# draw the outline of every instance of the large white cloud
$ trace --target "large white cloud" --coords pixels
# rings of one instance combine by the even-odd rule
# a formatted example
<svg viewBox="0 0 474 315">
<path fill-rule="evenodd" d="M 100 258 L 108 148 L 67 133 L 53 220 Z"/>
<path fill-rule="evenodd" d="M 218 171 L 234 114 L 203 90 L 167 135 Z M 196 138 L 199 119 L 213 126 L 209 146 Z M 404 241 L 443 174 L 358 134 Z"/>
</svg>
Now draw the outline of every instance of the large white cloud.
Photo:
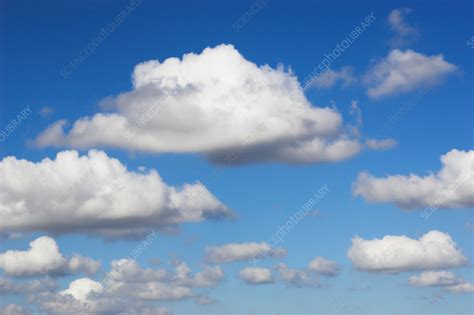
<svg viewBox="0 0 474 315">
<path fill-rule="evenodd" d="M 65 121 L 57 121 L 36 138 L 36 144 L 40 146 L 64 146 L 78 148 L 87 148 L 103 146 L 158 153 L 174 152 L 181 153 L 202 153 L 214 162 L 228 165 L 262 161 L 274 161 L 288 163 L 305 163 L 335 161 L 349 158 L 360 150 L 360 144 L 345 133 L 341 115 L 333 108 L 312 106 L 306 98 L 296 76 L 282 67 L 273 69 L 267 65 L 259 66 L 247 60 L 231 45 L 220 45 L 213 48 L 205 48 L 201 54 L 185 54 L 182 59 L 170 58 L 163 61 L 154 60 L 138 64 L 133 73 L 133 90 L 107 99 L 103 105 L 113 111 L 79 119 L 65 132 Z"/>
<path fill-rule="evenodd" d="M 400 51 L 398 48 L 390 52 L 388 56 L 376 63 L 366 74 L 364 79 L 369 87 L 367 93 L 370 98 L 379 98 L 385 96 L 409 92 L 426 84 L 432 84 L 435 80 L 439 80 L 447 75 L 456 71 L 457 67 L 444 60 L 443 55 L 427 56 L 411 50 Z"/>
<path fill-rule="evenodd" d="M 360 173 L 356 181 L 353 185 L 353 194 L 356 196 L 361 196 L 369 202 L 393 202 L 403 209 L 417 209 L 431 207 L 435 209 L 440 208 L 461 208 L 474 206 L 474 191 L 473 187 L 474 175 L 474 151 L 461 151 L 453 149 L 449 152 L 441 156 L 442 168 L 436 173 L 421 177 L 417 175 L 410 175 L 406 176 L 400 175 L 389 176 L 385 178 L 377 178 L 365 172 Z"/>
<path fill-rule="evenodd" d="M 271 270 L 267 268 L 255 267 L 247 267 L 243 269 L 239 272 L 239 274 L 240 278 L 246 282 L 248 284 L 256 285 L 259 284 L 266 284 L 273 283 L 274 280 L 273 277 Z"/>
<path fill-rule="evenodd" d="M 100 267 L 100 262 L 79 255 L 75 255 L 69 260 L 64 257 L 60 252 L 55 240 L 49 237 L 44 236 L 36 239 L 30 243 L 30 247 L 27 251 L 15 250 L 9 250 L 0 254 L 0 269 L 4 270 L 6 274 L 19 277 L 43 275 L 59 275 L 69 273 L 85 272 L 87 274 L 93 274 L 97 272 Z"/>
<path fill-rule="evenodd" d="M 87 155 L 81 156 L 75 151 L 65 151 L 58 153 L 55 160 L 45 159 L 36 163 L 11 157 L 7 157 L 0 161 L 0 217 L 7 219 L 0 221 L 0 232 L 12 232 L 26 230 L 41 230 L 55 233 L 82 232 L 113 237 L 144 234 L 154 229 L 163 229 L 172 227 L 184 222 L 196 222 L 211 218 L 218 218 L 231 215 L 231 211 L 211 194 L 201 183 L 185 184 L 180 187 L 167 186 L 155 170 L 135 172 L 129 170 L 116 159 L 111 158 L 101 151 L 91 150 Z"/>
<path fill-rule="evenodd" d="M 205 258 L 207 262 L 216 263 L 225 263 L 229 262 L 251 260 L 255 258 L 274 257 L 282 257 L 286 255 L 286 250 L 279 248 L 273 248 L 265 242 L 255 243 L 257 242 L 252 242 L 248 243 L 231 243 L 218 246 L 210 246 L 205 249 Z"/>
<path fill-rule="evenodd" d="M 468 261 L 456 244 L 448 234 L 433 230 L 425 234 L 418 239 L 414 239 L 404 236 L 393 236 L 389 235 L 385 236 L 381 239 L 366 240 L 356 236 L 352 240 L 352 245 L 349 249 L 347 255 L 357 269 L 372 272 L 398 273 L 399 272 L 415 270 L 434 270 L 446 268 L 458 267 L 466 264 Z"/>
</svg>

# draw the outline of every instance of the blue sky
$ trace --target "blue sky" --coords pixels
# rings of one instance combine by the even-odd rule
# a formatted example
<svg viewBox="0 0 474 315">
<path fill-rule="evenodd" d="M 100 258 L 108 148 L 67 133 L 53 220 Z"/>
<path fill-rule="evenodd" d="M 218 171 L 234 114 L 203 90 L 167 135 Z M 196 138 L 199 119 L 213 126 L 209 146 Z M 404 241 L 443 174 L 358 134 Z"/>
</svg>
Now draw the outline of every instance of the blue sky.
<svg viewBox="0 0 474 315">
<path fill-rule="evenodd" d="M 474 208 L 472 179 L 473 151 L 473 2 L 364 1 L 355 6 L 345 2 L 308 1 L 162 2 L 143 0 L 65 77 L 64 68 L 131 2 L 127 1 L 0 1 L 0 83 L 1 171 L 0 278 L 0 314 L 50 314 L 65 313 L 58 305 L 69 305 L 74 313 L 119 313 L 106 307 L 109 301 L 129 301 L 128 314 L 285 314 L 434 314 L 471 314 L 473 310 Z M 144 283 L 125 289 L 126 294 L 109 291 L 104 282 L 112 261 L 128 257 L 152 229 L 159 235 L 135 259 L 140 268 L 164 269 L 171 273 L 184 262 L 194 273 L 216 267 L 224 274 L 210 286 L 186 282 L 193 294 L 171 300 L 157 296 L 147 299 L 132 296 Z M 126 135 L 116 121 L 85 125 L 78 137 L 73 122 L 102 113 L 114 113 L 133 124 L 134 106 L 145 112 L 171 85 L 177 92 L 164 101 L 175 105 L 176 111 L 165 109 L 140 126 L 132 141 L 125 141 Z M 34 257 L 17 255 L 28 250 L 29 243 L 42 236 L 52 238 L 66 261 L 76 253 L 100 262 L 100 270 L 85 275 L 64 264 L 47 270 Z M 329 190 L 275 247 L 286 249 L 286 256 L 266 257 L 254 267 L 240 250 L 268 240 L 324 186 Z M 200 182 L 220 204 L 201 199 L 174 209 L 200 215 L 198 219 L 177 218 L 153 198 L 171 187 Z M 110 192 L 110 197 L 124 198 L 122 202 L 89 206 L 93 214 L 75 216 L 68 212 L 85 205 L 80 198 L 99 198 L 95 189 L 112 183 L 100 176 L 101 165 L 138 189 Z M 374 18 L 352 44 L 304 91 L 301 86 L 305 78 L 372 12 Z M 74 308 L 79 296 L 64 294 L 72 281 L 86 277 L 102 286 L 99 296 L 86 297 L 87 310 Z M 171 64 L 165 69 L 148 62 L 134 78 L 154 88 L 132 84 L 132 74 L 136 65 L 151 60 L 181 59 L 188 53 L 196 54 L 194 62 Z M 90 228 L 103 212 L 113 214 L 128 210 L 123 220 L 135 232 L 129 236 L 115 220 L 103 222 L 108 231 Z M 240 244 L 231 262 L 208 261 L 209 247 Z M 423 272 L 450 273 L 451 282 L 416 285 L 408 279 Z M 6 280 L 14 285 L 48 279 L 58 285 L 50 290 L 8 290 Z M 245 267 L 269 269 L 273 280 L 266 283 L 241 275 Z M 76 149 L 82 162 L 72 154 L 65 163 L 49 169 L 42 159 L 58 160 L 56 153 Z M 52 124 L 64 119 L 70 121 L 63 131 L 41 138 Z M 320 256 L 336 269 L 334 275 L 309 263 Z M 221 168 L 215 159 L 223 152 L 236 154 L 237 159 Z M 300 275 L 315 277 L 315 283 L 284 275 L 282 264 Z M 70 191 L 52 182 L 62 177 L 83 188 Z M 324 142 L 322 149 L 310 147 L 294 150 L 295 143 L 305 145 L 308 138 Z M 83 173 L 83 167 L 94 169 L 91 181 L 79 182 L 74 172 Z M 73 196 L 72 206 L 59 202 L 59 209 L 50 210 L 49 201 Z M 433 78 L 441 80 L 414 102 L 410 103 Z M 38 270 L 17 270 L 10 263 L 39 265 Z M 431 231 L 439 231 L 430 243 L 417 242 Z M 110 158 L 117 158 L 128 170 L 116 171 Z M 173 76 L 190 84 L 190 89 L 166 80 Z M 21 114 L 24 118 L 11 132 L 6 128 Z M 258 119 L 266 123 L 263 133 L 254 133 Z M 255 142 L 250 150 L 240 143 L 250 136 Z M 202 207 L 219 215 L 215 220 L 200 212 Z M 329 153 L 330 143 L 341 143 L 340 151 Z M 426 220 L 421 214 L 433 205 L 436 209 Z M 87 152 L 91 149 L 105 151 L 95 159 Z M 178 287 L 177 280 L 168 281 L 165 291 Z M 131 222 L 132 213 L 140 213 L 146 219 Z M 389 256 L 378 261 L 369 258 L 383 252 Z M 153 168 L 159 173 L 161 183 L 148 172 Z M 359 248 L 352 241 L 357 235 L 364 241 Z M 413 104 L 407 113 L 396 115 L 407 104 Z M 385 132 L 380 132 L 393 117 L 398 117 Z M 369 95 L 370 88 L 381 91 L 379 96 Z M 239 99 L 259 100 L 250 106 Z M 31 161 L 31 168 L 24 167 L 19 160 Z M 326 124 L 337 132 L 317 129 Z M 251 63 L 273 69 L 252 68 Z M 167 216 L 175 219 L 176 225 L 169 224 Z M 363 172 L 370 174 L 366 180 L 359 175 Z M 157 118 L 162 113 L 173 120 Z M 159 258 L 159 266 L 149 263 Z M 200 304 L 205 298 L 213 303 Z"/>
</svg>

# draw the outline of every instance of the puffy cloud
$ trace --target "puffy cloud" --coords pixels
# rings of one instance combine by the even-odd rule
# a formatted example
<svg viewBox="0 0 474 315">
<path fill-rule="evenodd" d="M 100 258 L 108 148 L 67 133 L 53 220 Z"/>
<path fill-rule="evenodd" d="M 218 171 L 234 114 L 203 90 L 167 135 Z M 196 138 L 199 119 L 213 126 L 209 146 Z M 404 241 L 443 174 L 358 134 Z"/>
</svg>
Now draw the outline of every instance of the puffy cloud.
<svg viewBox="0 0 474 315">
<path fill-rule="evenodd" d="M 282 257 L 286 255 L 286 250 L 281 248 L 273 248 L 265 242 L 255 243 L 257 242 L 252 242 L 248 243 L 231 243 L 218 246 L 211 246 L 206 248 L 205 258 L 207 262 L 216 263 L 226 263 L 236 261 L 240 261 L 249 260 L 254 258 L 277 257 Z"/>
<path fill-rule="evenodd" d="M 349 249 L 347 255 L 357 269 L 372 272 L 377 272 L 396 273 L 405 271 L 422 270 L 433 270 L 447 268 L 458 267 L 466 264 L 468 260 L 457 247 L 456 244 L 448 234 L 433 230 L 425 234 L 418 239 L 414 239 L 404 236 L 394 236 L 388 235 L 380 239 L 366 240 L 356 236 L 352 240 L 352 245 Z"/>
<path fill-rule="evenodd" d="M 314 272 L 308 269 L 297 269 L 289 268 L 285 263 L 281 263 L 277 265 L 277 269 L 279 273 L 281 280 L 288 284 L 298 287 L 316 287 L 320 285 L 319 279 Z"/>
<path fill-rule="evenodd" d="M 243 269 L 239 272 L 239 274 L 240 278 L 246 282 L 246 283 L 254 285 L 261 284 L 266 284 L 273 283 L 274 280 L 272 274 L 271 270 L 267 268 L 253 267 L 248 267 Z"/>
<path fill-rule="evenodd" d="M 89 275 L 95 274 L 100 268 L 101 265 L 100 262 L 94 260 L 90 258 L 84 257 L 81 256 L 76 254 L 72 256 L 68 263 L 68 268 L 70 271 L 75 273 L 82 272 Z"/>
<path fill-rule="evenodd" d="M 286 264 L 282 263 L 278 264 L 276 267 L 279 273 L 280 279 L 288 284 L 298 287 L 316 287 L 320 286 L 320 279 L 319 275 L 328 277 L 332 277 L 337 276 L 339 271 L 340 267 L 336 262 L 328 260 L 322 257 L 316 257 L 310 262 L 306 268 L 300 269 L 289 268 Z"/>
<path fill-rule="evenodd" d="M 397 141 L 393 139 L 389 138 L 387 139 L 383 139 L 379 140 L 375 139 L 367 139 L 366 143 L 367 147 L 373 150 L 387 150 L 393 148 L 397 145 Z"/>
<path fill-rule="evenodd" d="M 5 307 L 1 308 L 0 309 L 0 315 L 27 315 L 28 313 L 23 307 L 15 304 L 7 304 Z"/>
<path fill-rule="evenodd" d="M 84 272 L 90 274 L 96 273 L 100 266 L 100 262 L 87 258 L 75 254 L 69 261 L 61 254 L 55 240 L 44 235 L 29 243 L 30 247 L 27 251 L 15 250 L 9 250 L 0 254 L 0 268 L 4 270 L 8 275 L 20 277 L 42 275 L 59 275 L 69 273 L 73 273 Z"/>
<path fill-rule="evenodd" d="M 388 22 L 392 31 L 394 32 L 394 36 L 390 42 L 392 47 L 401 47 L 411 43 L 413 41 L 419 36 L 418 30 L 413 26 L 412 26 L 406 21 L 407 15 L 411 13 L 411 9 L 405 8 L 395 9 L 391 11 L 388 17 Z"/>
<path fill-rule="evenodd" d="M 320 89 L 329 88 L 333 87 L 337 82 L 342 82 L 344 86 L 354 83 L 355 78 L 353 74 L 353 69 L 350 67 L 344 67 L 339 71 L 329 69 L 325 71 L 319 75 L 314 77 L 310 83 L 308 87 L 315 87 Z"/>
<path fill-rule="evenodd" d="M 217 266 L 213 267 L 207 266 L 202 271 L 192 274 L 188 266 L 183 262 L 175 262 L 174 271 L 163 269 L 150 269 L 139 266 L 134 260 L 126 259 L 112 261 L 110 271 L 106 274 L 104 279 L 100 282 L 87 278 L 82 278 L 72 281 L 66 289 L 56 292 L 46 292 L 35 297 L 35 301 L 39 302 L 42 308 L 53 314 L 92 314 L 151 315 L 172 314 L 168 309 L 156 307 L 155 301 L 180 300 L 195 298 L 197 302 L 204 302 L 204 295 L 197 290 L 214 287 L 223 279 L 224 275 L 221 269 Z"/>
<path fill-rule="evenodd" d="M 442 286 L 458 284 L 460 280 L 451 272 L 442 270 L 440 271 L 427 271 L 423 272 L 419 275 L 415 275 L 409 278 L 410 285 L 423 287 L 424 286 Z"/>
<path fill-rule="evenodd" d="M 444 287 L 444 291 L 455 294 L 474 293 L 474 284 L 473 284 L 455 276 L 452 272 L 446 271 L 426 271 L 418 275 L 412 276 L 409 280 L 410 284 L 416 286 L 420 287 L 431 286 L 440 286 Z"/>
<path fill-rule="evenodd" d="M 81 301 L 87 301 L 89 296 L 94 293 L 99 293 L 103 292 L 103 287 L 100 283 L 95 281 L 88 278 L 80 278 L 70 283 L 68 289 L 59 292 L 59 294 L 64 295 L 71 295 L 75 299 Z"/>
<path fill-rule="evenodd" d="M 136 65 L 133 74 L 133 90 L 107 99 L 102 103 L 113 112 L 98 113 L 91 117 L 80 118 L 65 132 L 66 121 L 57 121 L 37 137 L 35 143 L 39 146 L 65 146 L 77 148 L 89 148 L 102 146 L 157 153 L 202 153 L 213 162 L 229 165 L 256 162 L 273 161 L 285 163 L 308 163 L 337 161 L 347 159 L 359 152 L 361 145 L 345 133 L 341 114 L 332 108 L 312 106 L 306 98 L 296 76 L 282 67 L 273 69 L 267 65 L 259 66 L 247 60 L 231 45 L 220 45 L 213 48 L 205 48 L 201 54 L 185 54 L 182 59 L 170 58 L 163 61 L 153 60 Z"/>
<path fill-rule="evenodd" d="M 428 56 L 409 50 L 402 51 L 398 49 L 390 51 L 387 57 L 376 63 L 366 74 L 364 79 L 369 87 L 367 92 L 368 96 L 375 99 L 385 96 L 409 92 L 424 85 L 432 83 L 441 79 L 447 75 L 457 70 L 456 66 L 445 61 L 443 55 Z"/>
<path fill-rule="evenodd" d="M 322 275 L 331 276 L 335 276 L 337 275 L 340 268 L 338 264 L 334 261 L 331 261 L 326 259 L 322 257 L 317 257 L 311 261 L 308 267 L 309 270 L 314 271 Z"/>
<path fill-rule="evenodd" d="M 90 150 L 87 155 L 79 156 L 78 151 L 67 151 L 59 152 L 54 160 L 46 159 L 36 163 L 11 157 L 4 158 L 0 163 L 0 216 L 9 219 L 0 221 L 0 230 L 5 232 L 29 230 L 34 231 L 40 230 L 55 233 L 81 232 L 104 235 L 108 237 L 133 236 L 142 235 L 155 229 L 168 229 L 184 222 L 196 222 L 212 218 L 222 218 L 230 215 L 231 211 L 211 194 L 201 183 L 185 184 L 180 187 L 167 186 L 155 170 L 136 172 L 130 171 L 118 160 L 110 157 L 102 151 Z"/>
<path fill-rule="evenodd" d="M 461 151 L 453 149 L 446 154 L 441 156 L 442 167 L 436 174 L 432 174 L 422 177 L 415 175 L 402 176 L 402 175 L 389 176 L 385 178 L 376 178 L 367 173 L 360 173 L 356 181 L 353 185 L 353 194 L 356 196 L 361 196 L 369 202 L 394 202 L 400 207 L 404 209 L 417 209 L 429 207 L 436 208 L 461 208 L 474 206 L 474 191 L 472 187 L 474 159 L 474 151 Z"/>
</svg>

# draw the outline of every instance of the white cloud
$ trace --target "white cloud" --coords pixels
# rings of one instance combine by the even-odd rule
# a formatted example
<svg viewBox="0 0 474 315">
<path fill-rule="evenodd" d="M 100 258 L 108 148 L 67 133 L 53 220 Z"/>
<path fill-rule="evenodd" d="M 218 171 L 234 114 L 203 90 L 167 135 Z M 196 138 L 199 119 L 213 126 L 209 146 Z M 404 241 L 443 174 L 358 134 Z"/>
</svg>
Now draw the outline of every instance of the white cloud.
<svg viewBox="0 0 474 315">
<path fill-rule="evenodd" d="M 322 257 L 317 257 L 311 261 L 308 267 L 309 270 L 314 271 L 320 274 L 328 276 L 335 276 L 337 275 L 340 268 L 338 264 L 334 261 L 331 261 L 326 259 Z"/>
<path fill-rule="evenodd" d="M 272 274 L 271 270 L 267 268 L 255 267 L 248 267 L 243 269 L 239 272 L 239 274 L 240 278 L 246 282 L 246 283 L 254 285 L 261 284 L 266 284 L 273 283 L 274 280 Z"/>
<path fill-rule="evenodd" d="M 367 92 L 368 96 L 375 99 L 386 96 L 410 92 L 420 87 L 440 80 L 447 75 L 457 70 L 456 66 L 445 61 L 443 55 L 427 56 L 411 50 L 400 51 L 398 48 L 390 52 L 387 57 L 376 63 L 366 74 L 364 79 L 369 87 Z"/>
<path fill-rule="evenodd" d="M 390 42 L 392 47 L 401 47 L 411 43 L 420 35 L 416 27 L 410 25 L 406 20 L 408 14 L 411 13 L 411 10 L 407 8 L 402 8 L 400 9 L 395 9 L 391 11 L 388 17 L 388 22 L 392 31 L 394 32 L 394 36 Z"/>
<path fill-rule="evenodd" d="M 60 275 L 70 273 L 84 272 L 88 274 L 94 274 L 100 267 L 100 262 L 87 258 L 75 255 L 68 261 L 60 252 L 55 240 L 44 235 L 29 243 L 30 247 L 27 251 L 15 250 L 9 250 L 0 254 L 0 268 L 4 270 L 6 274 L 13 276 L 20 277 L 42 275 Z"/>
<path fill-rule="evenodd" d="M 398 272 L 418 270 L 433 270 L 447 268 L 458 267 L 466 264 L 468 260 L 457 247 L 455 243 L 448 234 L 433 230 L 420 237 L 418 240 L 403 236 L 394 236 L 388 235 L 380 239 L 366 240 L 356 236 L 352 240 L 352 245 L 349 249 L 347 255 L 357 269 L 366 271 L 375 272 L 398 273 Z"/>
<path fill-rule="evenodd" d="M 64 295 L 71 295 L 75 299 L 81 301 L 87 301 L 90 295 L 94 293 L 103 293 L 103 287 L 100 283 L 95 281 L 88 278 L 81 278 L 76 280 L 75 280 L 70 283 L 68 289 L 60 291 L 59 294 Z"/>
<path fill-rule="evenodd" d="M 68 268 L 70 271 L 75 273 L 82 272 L 89 275 L 95 274 L 100 268 L 100 262 L 94 260 L 90 258 L 84 257 L 81 256 L 76 254 L 72 256 L 68 263 Z"/>
<path fill-rule="evenodd" d="M 240 261 L 249 260 L 254 258 L 277 257 L 282 257 L 286 255 L 286 250 L 279 248 L 273 248 L 265 242 L 256 243 L 255 241 L 250 243 L 231 243 L 218 246 L 210 246 L 206 248 L 205 257 L 207 262 L 216 263 L 226 263 L 236 261 Z"/>
<path fill-rule="evenodd" d="M 207 48 L 200 54 L 185 54 L 182 59 L 170 58 L 163 61 L 153 60 L 137 65 L 133 73 L 133 91 L 107 98 L 103 106 L 112 109 L 112 113 L 98 113 L 93 116 L 79 119 L 65 133 L 66 121 L 58 121 L 38 136 L 35 142 L 38 146 L 65 146 L 77 148 L 92 148 L 102 146 L 157 153 L 202 153 L 215 163 L 235 164 L 270 161 L 289 163 L 331 162 L 347 159 L 359 152 L 361 145 L 345 133 L 341 114 L 334 109 L 327 107 L 316 107 L 308 102 L 296 77 L 282 67 L 273 69 L 267 65 L 259 66 L 247 60 L 231 45 L 220 45 L 213 48 Z"/>
<path fill-rule="evenodd" d="M 399 175 L 389 176 L 385 178 L 377 178 L 365 172 L 360 173 L 356 181 L 353 185 L 353 194 L 356 196 L 361 196 L 369 202 L 393 202 L 403 209 L 417 209 L 429 207 L 436 209 L 439 208 L 461 208 L 474 206 L 474 191 L 472 188 L 474 165 L 474 151 L 460 151 L 454 149 L 440 157 L 443 167 L 436 174 L 432 174 L 422 177 L 412 174 L 407 176 Z"/>
<path fill-rule="evenodd" d="M 375 139 L 367 139 L 366 144 L 370 149 L 375 150 L 387 150 L 393 148 L 397 145 L 397 141 L 393 139 L 389 138 L 387 139 L 383 139 L 379 140 Z"/>
<path fill-rule="evenodd" d="M 298 287 L 316 287 L 320 285 L 319 280 L 315 273 L 310 270 L 306 269 L 297 269 L 289 268 L 285 263 L 281 263 L 277 265 L 277 269 L 279 273 L 281 280 L 286 283 Z"/>
<path fill-rule="evenodd" d="M 409 281 L 411 285 L 416 286 L 424 287 L 425 286 L 444 286 L 458 284 L 460 280 L 451 272 L 442 270 L 440 271 L 426 271 L 421 273 L 421 274 L 410 277 Z"/>
<path fill-rule="evenodd" d="M 55 160 L 45 159 L 36 163 L 11 157 L 4 158 L 0 163 L 0 216 L 9 219 L 0 221 L 0 231 L 10 232 L 19 231 L 46 231 L 57 233 L 83 232 L 93 234 L 99 234 L 111 237 L 143 235 L 155 229 L 168 229 L 184 222 L 198 222 L 206 219 L 227 217 L 232 212 L 211 194 L 201 183 L 185 184 L 180 187 L 167 186 L 155 170 L 135 172 L 127 170 L 126 166 L 102 151 L 90 150 L 87 155 L 81 156 L 75 151 L 64 151 L 58 153 Z"/>
<path fill-rule="evenodd" d="M 343 86 L 351 85 L 355 80 L 353 73 L 353 69 L 350 67 L 343 67 L 340 71 L 336 71 L 331 69 L 325 71 L 319 75 L 313 78 L 309 85 L 311 87 L 315 87 L 321 89 L 326 89 L 332 87 L 339 82 L 342 82 Z"/>
<path fill-rule="evenodd" d="M 451 286 L 448 286 L 443 289 L 446 291 L 455 294 L 474 293 L 474 284 L 469 282 L 465 282 L 463 283 Z"/>
<path fill-rule="evenodd" d="M 184 262 L 175 262 L 173 271 L 162 269 L 149 269 L 140 267 L 135 261 L 127 259 L 112 261 L 110 270 L 106 275 L 104 279 L 100 282 L 87 278 L 83 278 L 72 281 L 67 289 L 52 293 L 45 293 L 35 298 L 44 309 L 54 314 L 99 314 L 148 315 L 171 314 L 167 309 L 156 307 L 155 301 L 174 301 L 195 298 L 197 302 L 203 302 L 203 294 L 198 290 L 214 287 L 220 283 L 224 277 L 222 270 L 217 266 L 212 267 L 208 266 L 201 271 L 194 274 Z"/>
<path fill-rule="evenodd" d="M 444 291 L 455 294 L 474 293 L 474 284 L 473 284 L 455 276 L 452 272 L 446 271 L 426 271 L 418 275 L 410 277 L 409 281 L 411 285 L 420 287 L 433 286 L 439 286 L 444 287 Z"/>
</svg>

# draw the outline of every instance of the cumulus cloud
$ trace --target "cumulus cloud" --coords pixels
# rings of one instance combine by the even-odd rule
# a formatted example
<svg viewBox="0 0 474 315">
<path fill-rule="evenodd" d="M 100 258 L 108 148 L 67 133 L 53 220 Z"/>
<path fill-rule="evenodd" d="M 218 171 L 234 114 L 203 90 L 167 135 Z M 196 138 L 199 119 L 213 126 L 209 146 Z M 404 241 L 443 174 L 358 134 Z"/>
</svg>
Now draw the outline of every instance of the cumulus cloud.
<svg viewBox="0 0 474 315">
<path fill-rule="evenodd" d="M 335 261 L 331 261 L 326 259 L 322 257 L 317 257 L 311 261 L 308 267 L 309 270 L 316 272 L 322 275 L 331 276 L 335 276 L 337 275 L 340 268 L 338 264 Z"/>
<path fill-rule="evenodd" d="M 256 285 L 259 284 L 266 284 L 273 283 L 274 281 L 273 276 L 271 270 L 267 268 L 255 267 L 247 267 L 240 271 L 239 274 L 240 278 L 246 282 L 248 284 Z"/>
<path fill-rule="evenodd" d="M 280 281 L 293 286 L 300 287 L 318 287 L 321 285 L 320 280 L 321 280 L 320 276 L 333 277 L 338 275 L 340 267 L 337 263 L 318 256 L 311 261 L 306 268 L 298 269 L 289 267 L 285 264 L 281 263 L 276 266 L 279 276 Z"/>
<path fill-rule="evenodd" d="M 390 43 L 392 47 L 400 47 L 405 46 L 413 42 L 419 35 L 417 28 L 411 25 L 407 21 L 407 17 L 413 10 L 406 8 L 399 8 L 391 11 L 388 17 L 388 22 L 392 31 L 394 32 L 394 37 L 391 39 Z"/>
<path fill-rule="evenodd" d="M 414 286 L 424 287 L 425 286 L 444 286 L 458 284 L 460 280 L 451 272 L 442 270 L 440 271 L 425 271 L 418 275 L 411 276 L 409 280 L 410 284 Z"/>
<path fill-rule="evenodd" d="M 406 93 L 428 84 L 435 82 L 456 71 L 456 66 L 444 60 L 444 55 L 439 55 L 427 56 L 408 49 L 404 51 L 397 49 L 390 51 L 387 57 L 384 58 L 371 67 L 365 75 L 364 80 L 369 87 L 367 93 L 369 97 L 375 99 L 396 94 Z"/>
<path fill-rule="evenodd" d="M 290 285 L 298 287 L 319 287 L 320 283 L 319 279 L 315 273 L 308 269 L 296 269 L 288 267 L 285 263 L 279 263 L 276 268 L 278 270 L 280 278 L 282 281 Z"/>
<path fill-rule="evenodd" d="M 474 284 L 473 284 L 455 276 L 452 272 L 442 270 L 440 271 L 427 271 L 423 272 L 419 275 L 415 275 L 410 277 L 409 281 L 411 285 L 420 287 L 433 286 L 439 286 L 444 288 L 444 291 L 455 294 L 474 293 Z"/>
<path fill-rule="evenodd" d="M 314 77 L 310 83 L 308 87 L 315 87 L 321 89 L 325 89 L 330 88 L 340 82 L 345 86 L 352 84 L 355 80 L 353 73 L 353 69 L 350 67 L 344 67 L 339 71 L 329 69 L 325 71 L 319 75 Z"/>
<path fill-rule="evenodd" d="M 204 49 L 201 54 L 185 54 L 182 59 L 170 58 L 163 61 L 153 60 L 138 64 L 133 71 L 133 90 L 108 99 L 102 103 L 112 112 L 103 112 L 76 120 L 69 130 L 65 130 L 67 123 L 63 120 L 54 123 L 36 138 L 36 146 L 64 146 L 77 148 L 112 147 L 156 153 L 197 153 L 205 155 L 211 162 L 229 165 L 256 162 L 272 161 L 286 163 L 307 163 L 336 161 L 348 159 L 360 151 L 360 143 L 345 133 L 341 114 L 334 109 L 327 107 L 315 107 L 307 100 L 297 79 L 292 72 L 280 67 L 274 69 L 267 65 L 259 66 L 247 60 L 231 45 L 221 45 Z"/>
<path fill-rule="evenodd" d="M 397 141 L 393 139 L 389 138 L 387 139 L 379 139 L 381 140 L 373 139 L 367 139 L 366 143 L 367 147 L 373 150 L 387 150 L 393 148 L 397 145 Z"/>
<path fill-rule="evenodd" d="M 232 212 L 215 197 L 201 183 L 185 184 L 180 187 L 168 186 L 154 169 L 136 172 L 130 171 L 118 160 L 110 157 L 102 151 L 90 150 L 87 155 L 79 156 L 78 151 L 67 151 L 59 152 L 54 160 L 46 159 L 36 163 L 10 156 L 3 159 L 0 164 L 0 216 L 9 220 L 0 220 L 0 232 L 29 231 L 46 231 L 54 233 L 63 233 L 80 232 L 103 235 L 107 237 L 134 236 L 143 235 L 155 229 L 170 229 L 184 222 L 197 222 L 208 219 L 228 217 Z"/>
<path fill-rule="evenodd" d="M 255 243 L 257 242 L 252 242 L 248 243 L 231 243 L 218 246 L 210 246 L 205 249 L 205 258 L 207 262 L 214 263 L 226 263 L 236 261 L 243 261 L 255 258 L 276 257 L 278 258 L 286 256 L 286 250 L 281 248 L 273 248 L 265 242 Z"/>
<path fill-rule="evenodd" d="M 361 196 L 369 202 L 393 202 L 402 209 L 417 209 L 430 207 L 434 209 L 441 208 L 457 208 L 474 207 L 474 191 L 472 188 L 474 165 L 474 151 L 461 151 L 454 149 L 449 152 L 441 156 L 442 167 L 437 173 L 428 175 L 423 177 L 411 174 L 407 176 L 399 175 L 389 176 L 385 178 L 378 178 L 364 172 L 360 173 L 352 188 L 354 196 Z"/>
<path fill-rule="evenodd" d="M 469 282 L 465 282 L 456 285 L 450 286 L 445 287 L 444 290 L 451 293 L 456 294 L 474 293 L 474 284 Z"/>
<path fill-rule="evenodd" d="M 366 240 L 356 236 L 352 240 L 352 245 L 349 249 L 347 255 L 357 269 L 372 272 L 398 273 L 403 271 L 426 270 L 434 270 L 448 268 L 457 267 L 467 264 L 468 261 L 449 234 L 433 230 L 425 234 L 418 239 L 414 239 L 404 236 L 393 236 L 389 235 L 385 236 L 381 239 Z"/>
<path fill-rule="evenodd" d="M 88 274 L 94 274 L 100 267 L 100 262 L 87 258 L 75 254 L 70 260 L 66 259 L 60 252 L 55 240 L 44 235 L 29 243 L 30 247 L 27 251 L 15 250 L 9 250 L 0 254 L 0 268 L 4 270 L 6 274 L 17 277 L 44 275 L 58 275 L 72 273 L 84 272 Z"/>
<path fill-rule="evenodd" d="M 173 301 L 195 298 L 198 303 L 203 301 L 203 294 L 197 290 L 214 287 L 225 277 L 222 271 L 218 266 L 213 267 L 207 266 L 202 271 L 192 274 L 188 266 L 183 262 L 175 262 L 174 270 L 142 268 L 134 260 L 126 259 L 112 261 L 110 270 L 106 275 L 104 279 L 100 282 L 87 278 L 83 278 L 72 281 L 66 289 L 53 293 L 46 293 L 35 298 L 43 308 L 54 314 L 78 313 L 83 314 L 142 314 L 169 314 L 168 310 L 153 306 L 156 301 Z"/>
</svg>

